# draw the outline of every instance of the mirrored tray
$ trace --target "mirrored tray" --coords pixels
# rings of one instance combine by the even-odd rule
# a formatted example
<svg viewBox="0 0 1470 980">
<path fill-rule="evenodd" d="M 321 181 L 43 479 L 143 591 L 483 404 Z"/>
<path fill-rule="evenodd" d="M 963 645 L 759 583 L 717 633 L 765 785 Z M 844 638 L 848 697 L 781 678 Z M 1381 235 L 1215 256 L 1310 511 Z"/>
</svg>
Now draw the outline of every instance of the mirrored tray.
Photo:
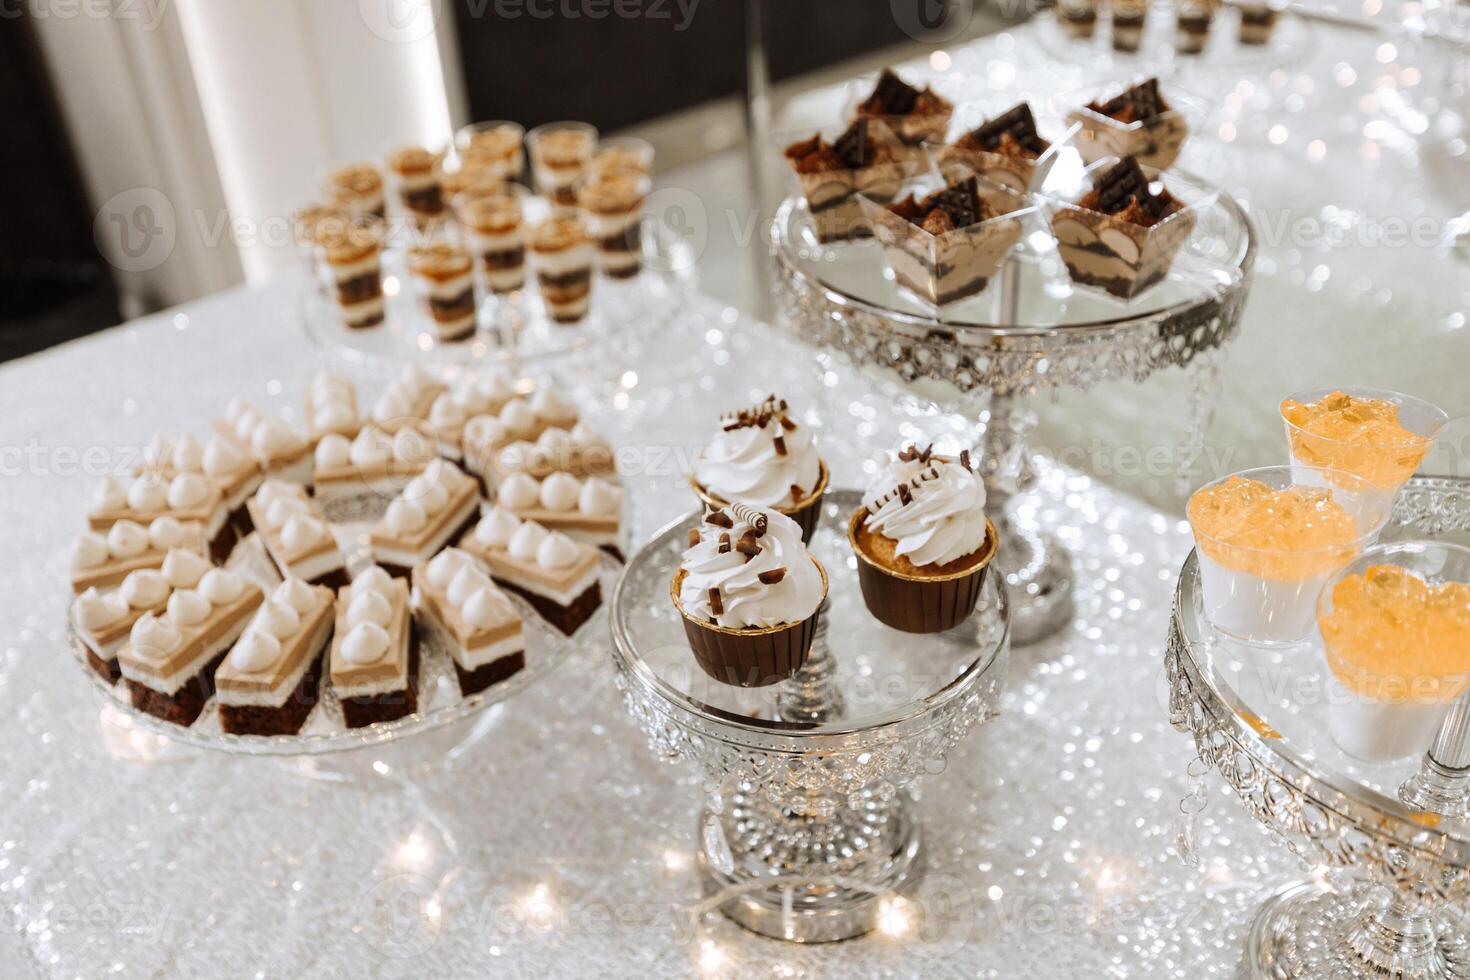
<svg viewBox="0 0 1470 980">
<path fill-rule="evenodd" d="M 1180 574 L 1166 660 L 1172 721 L 1181 731 L 1192 734 L 1203 765 L 1217 770 L 1253 816 L 1320 872 L 1313 880 L 1288 885 L 1260 910 L 1246 949 L 1246 966 L 1262 977 L 1342 977 L 1364 975 L 1459 976 L 1470 967 L 1470 926 L 1460 917 L 1470 894 L 1470 821 L 1416 809 L 1399 801 L 1399 786 L 1420 772 L 1422 757 L 1375 763 L 1359 761 L 1338 748 L 1327 732 L 1332 698 L 1320 638 L 1272 649 L 1244 644 L 1219 635 L 1202 611 L 1197 559 L 1192 552 Z M 1431 537 L 1470 542 L 1470 482 L 1419 477 L 1402 491 L 1392 520 L 1379 539 L 1386 541 Z"/>
<path fill-rule="evenodd" d="M 525 639 L 525 666 L 513 675 L 468 698 L 461 695 L 450 655 L 421 636 L 418 712 L 400 719 L 359 728 L 347 728 L 337 696 L 323 673 L 318 701 L 298 734 L 279 736 L 237 735 L 222 731 L 213 697 L 191 727 L 179 726 L 133 708 L 124 682 L 110 685 L 87 664 L 87 651 L 68 618 L 69 645 L 78 665 L 94 688 L 99 702 L 132 727 L 163 736 L 173 742 L 205 749 L 255 756 L 318 756 L 376 747 L 449 726 L 473 717 L 520 692 L 552 672 L 579 647 L 606 630 L 607 607 L 623 565 L 609 555 L 600 552 L 599 584 L 603 601 L 598 610 L 569 637 L 542 619 L 528 602 L 507 591 L 507 596 L 522 616 Z M 255 533 L 237 544 L 226 564 L 269 589 L 281 580 Z M 363 545 L 368 523 L 332 525 L 353 574 L 372 562 Z M 619 544 L 626 554 L 626 539 Z"/>
<path fill-rule="evenodd" d="M 385 302 L 384 323 L 357 331 L 341 324 L 335 306 L 315 281 L 303 275 L 298 314 L 305 335 L 326 355 L 345 366 L 384 371 L 410 359 L 431 367 L 526 364 L 554 360 L 559 366 L 599 358 L 599 352 L 619 350 L 675 321 L 696 287 L 696 252 L 689 239 L 676 233 L 657 210 L 656 194 L 650 198 L 642 227 L 643 270 L 633 279 L 616 280 L 595 272 L 588 318 L 576 325 L 559 325 L 547 318 L 530 268 L 523 289 L 505 296 L 487 295 L 477 287 L 477 330 L 470 339 L 449 344 L 438 341 L 418 301 L 406 265 L 406 250 L 399 245 L 384 250 L 382 268 Z M 528 223 L 547 210 L 545 201 L 531 197 L 526 206 Z"/>
<path fill-rule="evenodd" d="M 873 619 L 861 596 L 846 524 L 862 495 L 835 489 L 826 494 L 811 549 L 829 572 L 829 592 L 809 659 L 792 679 L 769 687 L 742 690 L 710 679 L 696 664 L 679 615 L 669 599 L 669 584 L 699 513 L 691 513 L 660 531 L 631 558 L 613 597 L 610 618 L 620 688 L 629 711 L 645 730 L 656 756 L 696 764 L 704 775 L 707 795 L 699 826 L 699 856 L 706 895 L 736 922 L 765 935 L 808 943 L 846 938 L 873 929 L 880 899 L 914 886 L 922 868 L 918 811 L 906 788 L 919 777 L 943 771 L 949 751 L 974 728 L 997 715 L 1009 657 L 1008 607 L 997 575 L 987 574 L 976 611 L 954 630 L 926 635 L 897 632 Z"/>
</svg>

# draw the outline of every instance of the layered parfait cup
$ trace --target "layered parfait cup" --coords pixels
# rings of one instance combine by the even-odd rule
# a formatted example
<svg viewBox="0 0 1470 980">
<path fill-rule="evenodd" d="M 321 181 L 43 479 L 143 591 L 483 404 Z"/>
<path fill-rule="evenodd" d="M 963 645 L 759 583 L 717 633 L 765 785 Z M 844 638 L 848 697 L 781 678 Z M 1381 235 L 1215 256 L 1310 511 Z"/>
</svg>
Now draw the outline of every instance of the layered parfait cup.
<svg viewBox="0 0 1470 980">
<path fill-rule="evenodd" d="M 1422 399 L 1388 390 L 1368 387 L 1316 388 L 1294 393 L 1282 402 L 1279 410 L 1284 422 L 1294 480 L 1301 485 L 1327 487 L 1341 504 L 1363 522 L 1383 522 L 1391 513 L 1397 494 L 1424 459 L 1449 420 L 1447 413 Z M 1334 479 L 1333 472 L 1349 474 L 1357 479 L 1357 490 Z"/>
<path fill-rule="evenodd" d="M 1316 617 L 1331 675 L 1327 689 L 1330 734 L 1337 746 L 1350 756 L 1374 763 L 1417 756 L 1429 748 L 1449 708 L 1470 682 L 1470 548 L 1443 541 L 1408 541 L 1372 546 L 1338 572 L 1321 594 Z"/>
<path fill-rule="evenodd" d="M 1299 642 L 1311 632 L 1318 597 L 1327 582 L 1366 547 L 1381 528 L 1381 524 L 1363 525 L 1335 501 L 1334 495 L 1316 486 L 1298 485 L 1289 466 L 1270 466 L 1243 471 L 1207 484 L 1190 497 L 1188 515 L 1196 543 L 1205 615 L 1221 634 L 1252 644 L 1274 645 Z M 1344 486 L 1362 488 L 1362 481 L 1348 474 L 1333 474 Z"/>
</svg>

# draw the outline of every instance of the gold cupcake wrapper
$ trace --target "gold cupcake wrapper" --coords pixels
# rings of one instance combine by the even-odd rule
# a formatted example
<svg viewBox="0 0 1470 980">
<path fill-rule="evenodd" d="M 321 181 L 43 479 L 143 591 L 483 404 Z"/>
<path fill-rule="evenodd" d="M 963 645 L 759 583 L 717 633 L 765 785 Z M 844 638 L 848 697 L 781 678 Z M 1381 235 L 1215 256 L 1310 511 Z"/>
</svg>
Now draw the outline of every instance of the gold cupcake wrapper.
<svg viewBox="0 0 1470 980">
<path fill-rule="evenodd" d="M 791 506 L 768 507 L 792 519 L 801 527 L 803 543 L 809 543 L 819 518 L 821 501 L 829 482 L 829 472 L 825 461 L 819 461 L 819 478 L 815 487 L 803 498 Z M 726 509 L 731 502 L 712 494 L 697 481 L 691 473 L 689 480 L 691 487 L 709 512 Z"/>
<path fill-rule="evenodd" d="M 987 516 L 986 536 L 973 565 L 959 571 L 937 576 L 914 575 L 883 567 L 871 559 L 858 545 L 857 529 L 868 513 L 866 507 L 859 507 L 853 513 L 848 522 L 848 541 L 858 560 L 859 585 L 870 613 L 882 623 L 900 631 L 915 633 L 932 633 L 945 631 L 959 624 L 973 612 L 984 584 L 986 573 L 999 547 L 997 531 Z"/>
</svg>

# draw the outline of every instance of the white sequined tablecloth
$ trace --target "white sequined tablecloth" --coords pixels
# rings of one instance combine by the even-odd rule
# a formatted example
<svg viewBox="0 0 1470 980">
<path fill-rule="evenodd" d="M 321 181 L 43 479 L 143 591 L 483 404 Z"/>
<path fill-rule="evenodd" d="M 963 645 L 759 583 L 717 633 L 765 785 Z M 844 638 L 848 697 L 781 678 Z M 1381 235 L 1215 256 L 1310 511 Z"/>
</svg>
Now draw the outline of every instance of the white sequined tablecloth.
<svg viewBox="0 0 1470 980">
<path fill-rule="evenodd" d="M 606 638 L 599 632 L 577 657 L 501 708 L 481 731 L 437 734 L 345 760 L 286 762 L 177 749 L 119 724 L 99 703 L 64 646 L 65 567 L 95 477 L 77 471 L 123 463 L 156 430 L 203 429 L 230 393 L 290 407 L 317 364 L 297 331 L 291 287 L 231 293 L 0 369 L 0 439 L 8 471 L 0 518 L 14 565 L 0 599 L 8 628 L 0 668 L 0 903 L 21 931 L 22 954 L 42 977 L 422 977 L 951 975 L 1104 977 L 1230 976 L 1250 909 L 1291 867 L 1228 799 L 1217 797 L 1206 812 L 1204 870 L 1187 869 L 1173 854 L 1177 807 L 1192 749 L 1167 725 L 1160 665 L 1169 596 L 1189 541 L 1178 524 L 1077 474 L 1048 469 L 1036 499 L 1039 520 L 1057 522 L 1081 572 L 1077 622 L 1061 637 L 1016 653 L 1002 718 L 974 734 L 941 773 L 920 783 L 930 874 L 912 903 L 894 903 L 878 934 L 833 946 L 801 948 L 751 936 L 716 915 L 701 915 L 692 844 L 701 787 L 692 773 L 655 760 L 615 694 Z M 692 505 L 681 471 L 717 410 L 778 389 L 819 425 L 838 485 L 860 479 L 859 461 L 897 433 L 882 419 L 859 454 L 836 423 L 848 389 L 823 387 L 807 352 L 730 310 L 702 300 L 658 348 L 664 353 L 623 375 L 592 416 L 626 450 L 641 535 Z"/>
</svg>

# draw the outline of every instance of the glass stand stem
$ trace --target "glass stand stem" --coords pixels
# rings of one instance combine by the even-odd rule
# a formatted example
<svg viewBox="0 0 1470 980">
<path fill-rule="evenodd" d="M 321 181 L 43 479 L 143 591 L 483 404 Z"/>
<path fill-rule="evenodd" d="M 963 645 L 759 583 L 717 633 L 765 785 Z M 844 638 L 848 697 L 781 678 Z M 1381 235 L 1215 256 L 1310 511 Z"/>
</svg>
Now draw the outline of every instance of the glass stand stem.
<svg viewBox="0 0 1470 980">
<path fill-rule="evenodd" d="M 777 692 L 776 717 L 784 722 L 819 724 L 841 716 L 844 709 L 843 699 L 835 681 L 837 665 L 827 643 L 829 600 L 824 599 L 819 614 L 819 618 L 811 649 L 803 665 L 790 680 L 782 684 Z"/>
</svg>

